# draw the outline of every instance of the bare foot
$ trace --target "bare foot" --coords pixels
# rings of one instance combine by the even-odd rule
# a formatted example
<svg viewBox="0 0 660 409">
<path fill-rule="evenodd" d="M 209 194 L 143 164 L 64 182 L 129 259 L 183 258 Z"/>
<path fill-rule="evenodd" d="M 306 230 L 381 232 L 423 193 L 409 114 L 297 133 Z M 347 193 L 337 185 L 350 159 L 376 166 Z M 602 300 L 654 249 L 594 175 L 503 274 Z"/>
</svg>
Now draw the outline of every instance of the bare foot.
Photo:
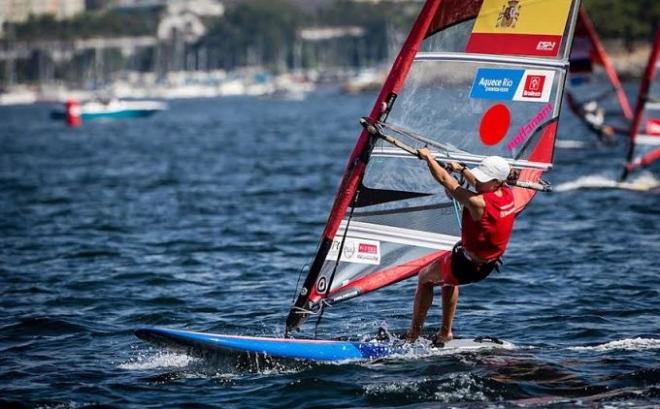
<svg viewBox="0 0 660 409">
<path fill-rule="evenodd" d="M 437 332 L 432 339 L 433 344 L 436 346 L 442 346 L 452 340 L 453 340 L 453 335 L 450 331 L 449 333 Z"/>
<path fill-rule="evenodd" d="M 415 342 L 420 335 L 420 331 L 418 329 L 417 331 L 413 330 L 409 330 L 404 334 L 403 338 L 410 343 Z"/>
</svg>

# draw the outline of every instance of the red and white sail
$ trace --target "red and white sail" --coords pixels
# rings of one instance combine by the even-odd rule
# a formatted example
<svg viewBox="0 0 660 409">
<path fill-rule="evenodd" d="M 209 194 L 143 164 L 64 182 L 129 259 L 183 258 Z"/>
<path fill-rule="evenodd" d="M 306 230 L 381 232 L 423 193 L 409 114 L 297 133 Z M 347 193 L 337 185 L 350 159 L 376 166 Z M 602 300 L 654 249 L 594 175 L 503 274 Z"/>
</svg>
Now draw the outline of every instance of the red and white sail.
<svg viewBox="0 0 660 409">
<path fill-rule="evenodd" d="M 660 160 L 660 32 L 660 28 L 656 32 L 655 37 L 649 58 L 641 83 L 633 122 L 630 132 L 629 147 L 626 166 L 623 176 L 624 180 L 629 173 L 637 169 L 650 166 Z"/>
<path fill-rule="evenodd" d="M 582 7 L 579 14 L 570 59 L 570 86 L 568 90 L 568 106 L 580 119 L 585 115 L 581 106 L 593 102 L 598 103 L 607 98 L 616 96 L 616 105 L 612 113 L 628 121 L 632 121 L 633 113 L 629 102 L 617 73 L 594 28 L 593 24 L 587 14 L 586 10 Z M 624 120 L 617 123 L 627 130 Z M 603 91 L 602 83 L 607 83 L 607 89 Z M 611 115 L 607 115 L 606 121 L 611 121 Z"/>
<path fill-rule="evenodd" d="M 439 161 L 459 161 L 473 166 L 489 155 L 506 156 L 512 166 L 520 171 L 520 179 L 536 183 L 552 164 L 557 125 L 569 62 L 570 47 L 579 9 L 579 0 L 427 0 L 397 58 L 369 116 L 369 121 L 377 123 L 383 130 L 416 149 L 427 145 Z M 307 316 L 319 312 L 324 306 L 359 296 L 416 275 L 419 270 L 452 249 L 460 236 L 460 226 L 455 205 L 428 172 L 427 167 L 414 156 L 363 130 L 350 157 L 315 257 L 287 319 L 287 330 L 297 329 Z M 514 188 L 517 210 L 521 212 L 535 194 L 533 190 Z"/>
</svg>

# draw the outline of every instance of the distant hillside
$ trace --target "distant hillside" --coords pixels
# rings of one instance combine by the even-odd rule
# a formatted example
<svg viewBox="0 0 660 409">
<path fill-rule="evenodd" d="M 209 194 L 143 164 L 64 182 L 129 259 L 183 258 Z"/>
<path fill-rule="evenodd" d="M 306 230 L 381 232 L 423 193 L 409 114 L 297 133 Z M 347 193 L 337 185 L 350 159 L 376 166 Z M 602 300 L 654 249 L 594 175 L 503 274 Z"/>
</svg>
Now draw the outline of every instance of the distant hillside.
<svg viewBox="0 0 660 409">
<path fill-rule="evenodd" d="M 653 36 L 654 28 L 660 21 L 660 0 L 583 0 L 583 4 L 586 8 L 589 15 L 593 21 L 597 31 L 604 38 L 618 38 L 628 42 L 641 39 L 649 39 Z"/>
</svg>

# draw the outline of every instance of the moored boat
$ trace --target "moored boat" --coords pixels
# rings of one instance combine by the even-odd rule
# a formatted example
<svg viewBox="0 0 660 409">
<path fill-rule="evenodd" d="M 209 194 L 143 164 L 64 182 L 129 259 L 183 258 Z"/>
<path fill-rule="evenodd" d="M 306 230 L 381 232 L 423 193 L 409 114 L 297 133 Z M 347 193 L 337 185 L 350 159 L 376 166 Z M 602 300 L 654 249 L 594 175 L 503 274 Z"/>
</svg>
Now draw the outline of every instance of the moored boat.
<svg viewBox="0 0 660 409">
<path fill-rule="evenodd" d="M 167 109 L 167 105 L 163 102 L 157 101 L 142 100 L 130 101 L 113 99 L 106 101 L 98 100 L 85 102 L 79 105 L 73 101 L 68 101 L 63 109 L 56 109 L 51 112 L 51 118 L 59 120 L 66 119 L 70 116 L 77 116 L 83 121 L 103 119 L 122 119 L 148 117 L 156 113 Z"/>
</svg>

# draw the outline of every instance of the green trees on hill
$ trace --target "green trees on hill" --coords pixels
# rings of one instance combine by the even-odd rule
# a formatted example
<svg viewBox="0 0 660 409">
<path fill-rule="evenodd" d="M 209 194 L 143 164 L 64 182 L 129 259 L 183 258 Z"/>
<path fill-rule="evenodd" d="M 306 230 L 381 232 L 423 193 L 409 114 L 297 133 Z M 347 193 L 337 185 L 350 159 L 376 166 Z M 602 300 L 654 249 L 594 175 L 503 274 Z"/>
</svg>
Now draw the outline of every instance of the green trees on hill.
<svg viewBox="0 0 660 409">
<path fill-rule="evenodd" d="M 388 29 L 395 27 L 401 29 L 410 25 L 419 4 L 384 3 L 377 6 L 371 4 L 346 1 L 338 1 L 315 11 L 306 11 L 285 0 L 252 0 L 243 2 L 228 10 L 223 18 L 218 20 L 206 37 L 200 41 L 199 47 L 205 47 L 214 55 L 217 66 L 227 68 L 238 65 L 261 64 L 289 67 L 299 64 L 307 67 L 320 60 L 337 65 L 353 65 L 365 62 L 375 62 L 383 60 L 388 54 Z M 314 27 L 338 26 L 360 26 L 366 31 L 361 39 L 341 38 L 317 44 L 304 44 L 298 35 L 300 29 Z"/>
<path fill-rule="evenodd" d="M 21 41 L 56 40 L 70 40 L 82 38 L 99 37 L 105 36 L 110 37 L 152 35 L 156 30 L 158 19 L 154 9 L 145 9 L 96 12 L 86 12 L 68 20 L 57 21 L 51 16 L 36 17 L 32 16 L 24 23 L 13 26 L 16 40 Z"/>
<path fill-rule="evenodd" d="M 268 49 L 292 44 L 297 28 L 314 25 L 358 25 L 367 28 L 368 44 L 383 39 L 385 26 L 409 27 L 421 3 L 382 2 L 375 4 L 342 0 L 338 0 L 316 10 L 304 10 L 287 0 L 251 0 L 238 3 L 228 9 L 225 16 L 218 19 L 207 40 L 214 43 L 232 41 L 236 48 L 254 47 L 259 44 Z M 50 17 L 32 17 L 26 22 L 15 26 L 17 40 L 62 39 L 107 36 L 149 35 L 155 32 L 158 20 L 158 9 L 146 7 L 118 10 L 87 12 L 69 20 L 57 21 Z M 629 41 L 650 38 L 655 24 L 660 20 L 660 0 L 582 0 L 598 31 L 605 38 L 622 38 Z"/>
<path fill-rule="evenodd" d="M 294 67 L 371 65 L 387 59 L 397 50 L 421 6 L 420 2 L 384 2 L 374 3 L 343 0 L 319 3 L 319 7 L 304 6 L 304 2 L 288 0 L 248 0 L 231 3 L 223 17 L 206 19 L 209 32 L 195 44 L 185 46 L 202 50 L 201 54 L 207 56 L 208 68 L 231 68 L 247 65 L 262 65 L 284 69 Z M 88 12 L 69 20 L 57 21 L 50 17 L 30 18 L 27 22 L 13 26 L 11 37 L 18 41 L 51 40 L 69 40 L 78 38 L 152 35 L 156 33 L 162 7 L 150 7 Z M 660 19 L 660 0 L 582 0 L 598 31 L 603 38 L 623 38 L 627 43 L 651 38 L 655 25 Z M 321 26 L 359 26 L 365 30 L 362 37 L 345 37 L 319 42 L 303 42 L 299 36 L 300 29 Z"/>
<path fill-rule="evenodd" d="M 588 13 L 600 35 L 604 38 L 620 38 L 627 42 L 638 40 L 650 39 L 654 31 L 654 26 L 660 22 L 660 1 L 656 0 L 583 0 L 583 4 L 586 8 Z"/>
<path fill-rule="evenodd" d="M 297 30 L 307 22 L 309 17 L 299 9 L 286 2 L 278 0 L 254 0 L 247 2 L 241 3 L 227 11 L 224 17 L 218 20 L 211 28 L 208 34 L 200 42 L 199 46 L 208 48 L 215 57 L 216 64 L 222 67 L 226 67 L 276 61 L 290 58 L 291 50 L 295 42 Z"/>
</svg>

